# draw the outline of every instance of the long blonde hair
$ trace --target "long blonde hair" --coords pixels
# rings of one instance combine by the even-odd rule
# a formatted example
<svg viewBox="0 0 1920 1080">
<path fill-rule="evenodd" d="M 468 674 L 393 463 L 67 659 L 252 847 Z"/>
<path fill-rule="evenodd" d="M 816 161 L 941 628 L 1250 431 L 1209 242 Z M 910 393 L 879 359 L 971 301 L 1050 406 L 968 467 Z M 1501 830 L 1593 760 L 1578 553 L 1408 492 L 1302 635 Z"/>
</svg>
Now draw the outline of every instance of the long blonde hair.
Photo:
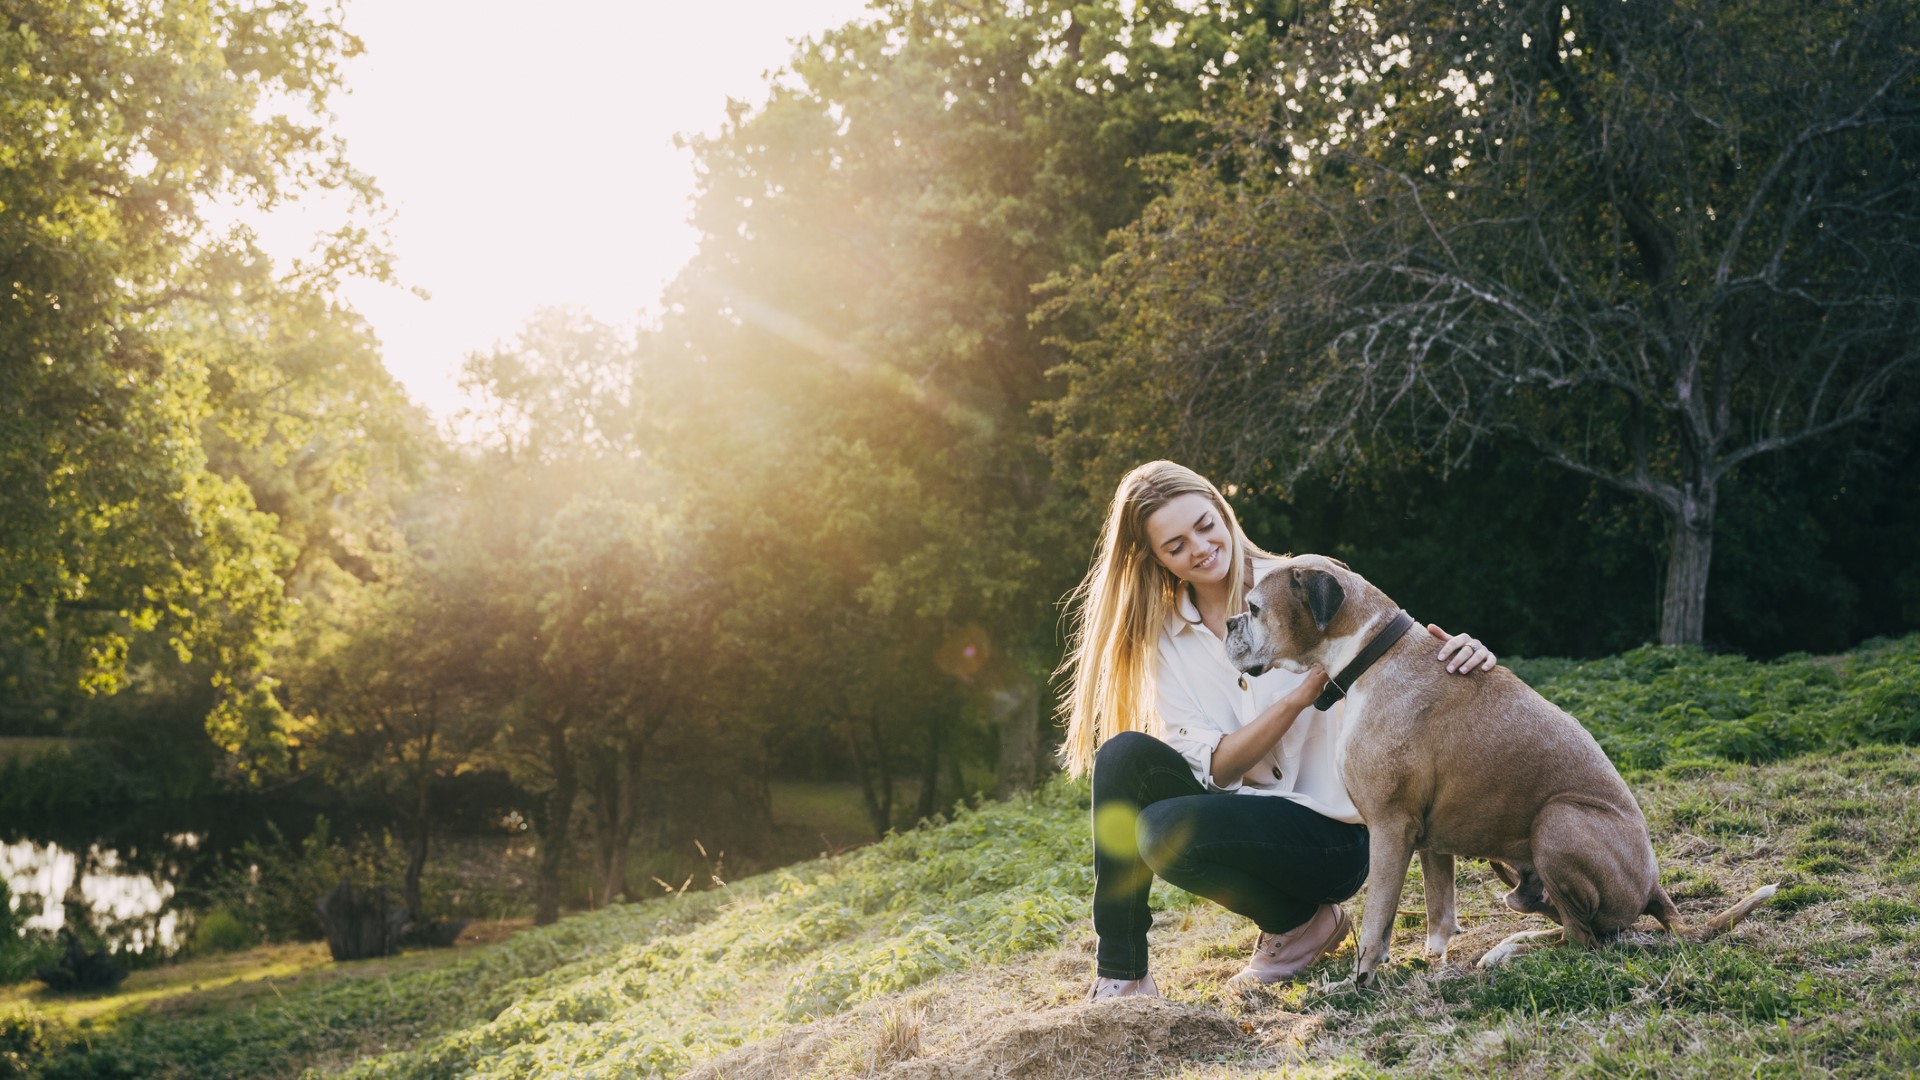
<svg viewBox="0 0 1920 1080">
<path fill-rule="evenodd" d="M 1137 466 L 1121 480 L 1110 506 L 1095 556 L 1086 576 L 1064 601 L 1071 609 L 1068 654 L 1056 674 L 1069 680 L 1058 711 L 1067 731 L 1059 755 L 1070 774 L 1077 777 L 1089 771 L 1098 745 L 1123 731 L 1139 730 L 1158 735 L 1158 717 L 1153 707 L 1157 641 L 1171 615 L 1177 610 L 1179 580 L 1155 560 L 1145 521 L 1168 502 L 1191 493 L 1207 496 L 1227 525 L 1231 541 L 1228 587 L 1236 611 L 1246 591 L 1252 557 L 1267 555 L 1246 537 L 1230 505 L 1212 483 L 1184 466 L 1162 459 Z"/>
</svg>

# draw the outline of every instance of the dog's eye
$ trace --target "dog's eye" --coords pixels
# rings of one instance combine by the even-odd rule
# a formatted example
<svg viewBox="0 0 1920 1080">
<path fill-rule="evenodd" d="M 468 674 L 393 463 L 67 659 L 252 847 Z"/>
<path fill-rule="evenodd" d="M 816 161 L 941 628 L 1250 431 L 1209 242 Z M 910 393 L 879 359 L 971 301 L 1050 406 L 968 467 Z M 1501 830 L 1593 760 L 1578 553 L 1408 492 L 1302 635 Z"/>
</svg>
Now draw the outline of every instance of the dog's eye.
<svg viewBox="0 0 1920 1080">
<path fill-rule="evenodd" d="M 1250 599 L 1248 600 L 1248 609 L 1251 616 L 1257 620 L 1260 616 L 1260 609 L 1257 603 Z"/>
</svg>

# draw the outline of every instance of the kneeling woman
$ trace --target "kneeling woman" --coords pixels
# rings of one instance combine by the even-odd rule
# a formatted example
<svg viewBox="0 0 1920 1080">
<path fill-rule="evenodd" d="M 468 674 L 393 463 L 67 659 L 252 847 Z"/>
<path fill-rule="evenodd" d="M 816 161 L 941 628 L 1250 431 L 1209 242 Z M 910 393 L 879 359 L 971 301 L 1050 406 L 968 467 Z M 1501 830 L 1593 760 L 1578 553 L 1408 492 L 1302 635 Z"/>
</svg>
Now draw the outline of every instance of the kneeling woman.
<svg viewBox="0 0 1920 1080">
<path fill-rule="evenodd" d="M 1225 659 L 1224 622 L 1245 607 L 1245 596 L 1274 560 L 1247 539 L 1220 491 L 1198 474 L 1169 461 L 1135 467 L 1116 491 L 1091 570 L 1073 595 L 1073 634 L 1067 664 L 1065 764 L 1076 777 L 1092 769 L 1097 971 L 1088 999 L 1158 993 L 1147 970 L 1148 892 L 1154 875 L 1253 919 L 1261 932 L 1252 957 L 1234 982 L 1270 983 L 1292 976 L 1338 946 L 1350 922 L 1338 904 L 1359 891 L 1368 870 L 1367 832 L 1345 788 L 1337 759 L 1344 705 L 1323 713 L 1312 706 L 1328 683 L 1324 670 L 1243 676 Z M 1494 656 L 1466 635 L 1450 637 L 1429 625 L 1442 644 L 1437 658 L 1458 674 L 1494 666 Z"/>
</svg>

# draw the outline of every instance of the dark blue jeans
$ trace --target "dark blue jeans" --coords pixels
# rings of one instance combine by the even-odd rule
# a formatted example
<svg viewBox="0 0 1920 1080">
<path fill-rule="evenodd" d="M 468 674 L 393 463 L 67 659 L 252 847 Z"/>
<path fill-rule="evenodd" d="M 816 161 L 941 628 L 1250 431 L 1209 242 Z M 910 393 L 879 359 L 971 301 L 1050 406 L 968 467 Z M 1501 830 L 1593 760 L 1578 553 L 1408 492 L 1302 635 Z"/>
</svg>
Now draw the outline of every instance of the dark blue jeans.
<svg viewBox="0 0 1920 1080">
<path fill-rule="evenodd" d="M 1334 821 L 1285 798 L 1205 792 L 1180 754 L 1165 743 L 1139 732 L 1125 732 L 1104 743 L 1097 752 L 1092 776 L 1095 878 L 1093 917 L 1098 940 L 1097 971 L 1102 978 L 1137 979 L 1148 973 L 1147 932 L 1152 922 L 1148 901 L 1153 875 L 1252 919 L 1265 932 L 1281 933 L 1305 923 L 1319 906 L 1354 896 L 1366 879 L 1369 843 L 1365 826 Z"/>
</svg>

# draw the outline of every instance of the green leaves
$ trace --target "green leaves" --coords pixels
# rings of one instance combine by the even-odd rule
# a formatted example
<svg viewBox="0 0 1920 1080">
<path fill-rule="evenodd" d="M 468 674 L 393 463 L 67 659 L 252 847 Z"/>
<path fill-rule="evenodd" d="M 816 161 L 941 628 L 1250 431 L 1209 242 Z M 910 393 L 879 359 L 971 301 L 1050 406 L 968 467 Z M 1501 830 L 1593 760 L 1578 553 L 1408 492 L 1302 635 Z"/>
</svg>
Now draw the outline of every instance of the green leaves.
<svg viewBox="0 0 1920 1080">
<path fill-rule="evenodd" d="M 358 47 L 328 13 L 290 5 L 197 4 L 158 0 L 129 5 L 84 2 L 28 6 L 6 20 L 0 55 L 0 249 L 9 253 L 0 311 L 0 636 L 35 645 L 53 686 L 107 694 L 126 684 L 128 667 L 158 644 L 221 688 L 209 731 L 251 768 L 280 761 L 282 712 L 266 669 L 284 614 L 288 577 L 359 538 L 353 496 L 410 441 L 398 392 L 380 367 L 365 329 L 331 299 L 341 272 L 386 273 L 363 232 L 333 241 L 320 261 L 277 276 L 243 230 L 220 236 L 205 224 L 212 201 L 270 204 L 319 188 L 345 192 L 358 213 L 378 200 L 371 183 L 349 167 L 319 118 L 340 80 L 339 60 Z"/>
</svg>

